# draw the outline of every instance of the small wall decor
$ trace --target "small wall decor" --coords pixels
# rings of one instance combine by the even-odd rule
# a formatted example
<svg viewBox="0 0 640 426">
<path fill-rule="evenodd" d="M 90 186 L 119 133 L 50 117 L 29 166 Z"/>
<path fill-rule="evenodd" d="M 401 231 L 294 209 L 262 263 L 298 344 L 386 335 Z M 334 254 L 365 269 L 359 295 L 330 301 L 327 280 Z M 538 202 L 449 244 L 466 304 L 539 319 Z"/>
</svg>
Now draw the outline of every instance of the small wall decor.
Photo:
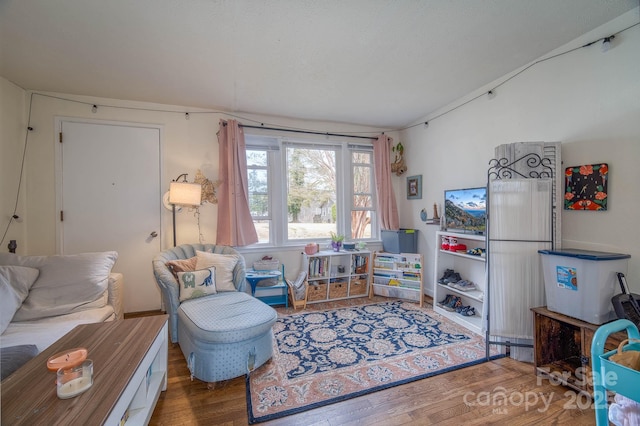
<svg viewBox="0 0 640 426">
<path fill-rule="evenodd" d="M 422 175 L 413 176 L 407 177 L 407 185 L 406 189 L 407 193 L 407 199 L 422 199 Z"/>
<path fill-rule="evenodd" d="M 193 183 L 199 183 L 202 187 L 202 202 L 208 202 L 213 204 L 217 204 L 218 202 L 216 195 L 216 186 L 218 186 L 218 182 L 213 182 L 204 176 L 200 169 L 198 169 Z"/>
<path fill-rule="evenodd" d="M 391 171 L 397 175 L 397 176 L 401 176 L 403 174 L 407 171 L 407 167 L 405 163 L 403 155 L 404 153 L 404 148 L 401 142 L 397 142 L 399 143 L 392 147 L 392 151 L 394 154 L 394 160 L 391 166 Z"/>
<path fill-rule="evenodd" d="M 606 163 L 569 167 L 565 169 L 565 187 L 564 210 L 594 210 L 603 211 L 607 210 L 607 199 L 608 195 L 607 190 L 608 173 L 609 169 Z"/>
</svg>

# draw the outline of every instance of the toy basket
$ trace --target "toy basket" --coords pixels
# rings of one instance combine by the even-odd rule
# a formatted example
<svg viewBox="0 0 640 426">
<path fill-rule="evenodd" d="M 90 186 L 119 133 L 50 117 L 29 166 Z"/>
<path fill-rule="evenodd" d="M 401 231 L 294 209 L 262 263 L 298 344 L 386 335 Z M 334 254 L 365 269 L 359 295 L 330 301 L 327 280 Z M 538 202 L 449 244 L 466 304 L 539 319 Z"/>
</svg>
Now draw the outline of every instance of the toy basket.
<svg viewBox="0 0 640 426">
<path fill-rule="evenodd" d="M 253 263 L 253 269 L 256 271 L 275 271 L 279 270 L 279 267 L 280 263 L 277 259 L 273 259 L 269 260 L 263 259 L 264 260 L 260 260 Z"/>
<path fill-rule="evenodd" d="M 607 381 L 606 386 L 608 390 L 616 392 L 636 401 L 640 401 L 640 389 L 637 385 L 640 381 L 640 372 L 611 360 L 612 356 L 618 354 L 620 350 L 615 350 L 610 352 L 600 355 L 602 369 L 609 374 L 602 378 Z M 640 351 L 640 343 L 636 342 L 632 342 L 623 347 L 624 352 L 631 351 Z"/>
</svg>

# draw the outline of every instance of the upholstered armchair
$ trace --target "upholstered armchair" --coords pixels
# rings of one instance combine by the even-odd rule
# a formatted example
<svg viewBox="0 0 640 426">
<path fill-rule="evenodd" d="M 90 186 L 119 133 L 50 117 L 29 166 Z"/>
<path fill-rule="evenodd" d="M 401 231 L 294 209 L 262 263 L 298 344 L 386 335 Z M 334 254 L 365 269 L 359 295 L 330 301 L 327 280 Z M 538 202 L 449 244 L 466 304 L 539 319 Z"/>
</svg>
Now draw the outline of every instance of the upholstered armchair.
<svg viewBox="0 0 640 426">
<path fill-rule="evenodd" d="M 172 343 L 178 343 L 178 330 L 177 326 L 178 322 L 177 314 L 180 303 L 179 296 L 179 284 L 171 269 L 167 266 L 167 262 L 173 260 L 185 260 L 196 256 L 196 250 L 201 251 L 222 254 L 231 254 L 238 255 L 240 259 L 233 271 L 233 283 L 237 290 L 244 292 L 246 288 L 246 283 L 245 274 L 246 268 L 244 258 L 240 255 L 238 251 L 228 246 L 209 244 L 185 244 L 165 250 L 157 255 L 153 260 L 153 268 L 155 277 L 158 285 L 162 291 L 163 301 L 166 310 L 169 315 L 170 334 Z"/>
<path fill-rule="evenodd" d="M 274 309 L 245 292 L 245 262 L 243 257 L 232 247 L 207 244 L 185 244 L 164 251 L 155 256 L 152 263 L 156 280 L 163 293 L 165 308 L 169 316 L 171 341 L 180 345 L 192 377 L 211 383 L 240 376 L 261 365 L 272 357 L 273 325 L 278 317 Z M 215 279 L 213 284 L 218 288 L 211 293 L 181 300 L 181 291 L 189 290 L 185 274 L 192 271 L 194 275 L 208 270 L 192 270 L 177 272 L 178 280 L 167 263 L 171 262 L 175 272 L 175 261 L 181 260 L 180 265 L 195 268 L 203 257 L 231 259 L 235 262 L 225 267 L 215 266 Z M 196 260 L 188 261 L 197 256 L 197 251 L 204 252 L 199 254 Z M 214 255 L 236 255 L 232 256 L 218 256 Z"/>
</svg>

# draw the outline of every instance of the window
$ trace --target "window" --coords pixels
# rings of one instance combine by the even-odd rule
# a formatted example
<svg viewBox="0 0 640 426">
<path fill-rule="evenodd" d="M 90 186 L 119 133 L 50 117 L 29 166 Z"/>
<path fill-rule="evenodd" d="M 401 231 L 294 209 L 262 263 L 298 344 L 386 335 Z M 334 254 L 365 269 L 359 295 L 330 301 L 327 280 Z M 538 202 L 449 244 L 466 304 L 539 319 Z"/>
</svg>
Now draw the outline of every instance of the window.
<svg viewBox="0 0 640 426">
<path fill-rule="evenodd" d="M 372 229 L 372 219 L 375 215 L 373 185 L 374 187 L 373 152 L 371 149 L 363 150 L 351 145 L 350 149 L 352 174 L 352 192 L 351 225 L 351 239 L 369 239 L 373 238 Z"/>
<path fill-rule="evenodd" d="M 286 203 L 288 216 L 286 234 L 287 240 L 305 240 L 323 238 L 328 238 L 331 232 L 339 233 L 338 228 L 338 202 L 339 198 L 337 180 L 338 176 L 337 161 L 338 148 L 333 146 L 313 145 L 305 145 L 294 143 L 286 143 L 285 157 L 286 195 Z"/>
<path fill-rule="evenodd" d="M 259 244 L 276 246 L 305 243 L 311 241 L 328 240 L 331 232 L 345 235 L 348 240 L 373 239 L 378 235 L 373 187 L 373 153 L 372 146 L 286 140 L 245 134 L 247 146 L 247 160 L 250 209 L 259 238 Z"/>
<path fill-rule="evenodd" d="M 270 181 L 269 170 L 268 152 L 266 149 L 246 148 L 249 196 L 249 204 L 250 210 L 258 236 L 259 243 L 267 243 L 270 241 L 271 229 L 271 212 L 269 196 Z"/>
</svg>

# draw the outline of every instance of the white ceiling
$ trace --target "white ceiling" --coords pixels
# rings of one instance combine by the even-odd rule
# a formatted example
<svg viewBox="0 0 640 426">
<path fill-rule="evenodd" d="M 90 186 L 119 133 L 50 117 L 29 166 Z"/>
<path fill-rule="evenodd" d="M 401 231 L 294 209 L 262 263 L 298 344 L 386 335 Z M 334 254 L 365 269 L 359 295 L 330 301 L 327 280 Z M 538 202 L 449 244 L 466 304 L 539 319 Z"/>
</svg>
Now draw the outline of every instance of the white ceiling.
<svg viewBox="0 0 640 426">
<path fill-rule="evenodd" d="M 57 92 L 243 112 L 371 125 L 386 128 L 401 127 L 520 67 L 637 6 L 638 0 L 175 0 L 0 0 L 0 75 L 26 89 Z"/>
</svg>

